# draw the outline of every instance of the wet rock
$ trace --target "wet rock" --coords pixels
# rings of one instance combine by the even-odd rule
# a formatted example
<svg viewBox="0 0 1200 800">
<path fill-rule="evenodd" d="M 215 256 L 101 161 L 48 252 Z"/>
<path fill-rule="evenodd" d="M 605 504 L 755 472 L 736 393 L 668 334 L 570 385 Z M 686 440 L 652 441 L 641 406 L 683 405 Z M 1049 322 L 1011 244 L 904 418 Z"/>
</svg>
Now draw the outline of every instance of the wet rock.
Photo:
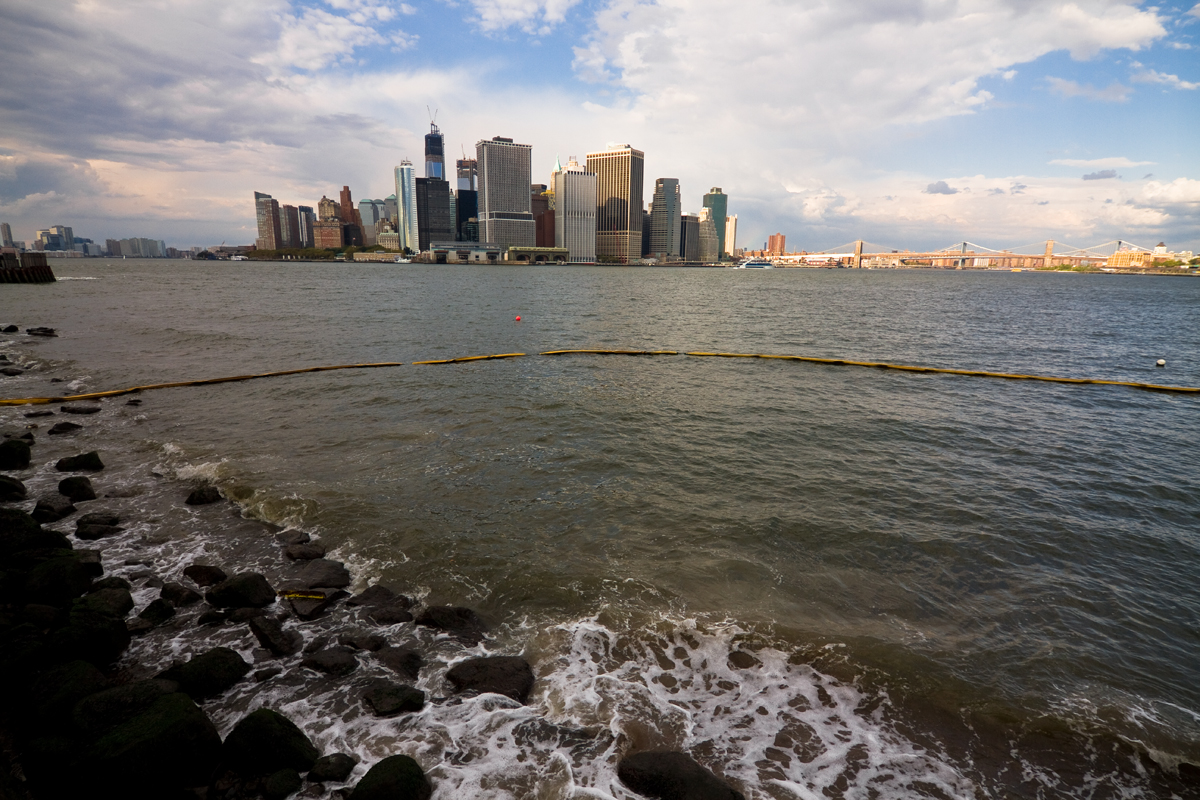
<svg viewBox="0 0 1200 800">
<path fill-rule="evenodd" d="M 342 589 L 350 584 L 351 577 L 343 563 L 322 558 L 318 558 L 307 562 L 291 577 L 290 583 L 299 589 L 310 589 L 325 588 Z"/>
<path fill-rule="evenodd" d="M 193 590 L 179 583 L 170 582 L 164 584 L 160 592 L 160 597 L 172 605 L 177 608 L 185 607 L 202 601 L 202 596 Z"/>
<path fill-rule="evenodd" d="M 63 413 L 78 415 L 89 415 L 99 413 L 103 408 L 98 404 L 64 404 L 58 408 Z"/>
<path fill-rule="evenodd" d="M 89 501 L 97 498 L 94 488 L 89 478 L 85 476 L 71 476 L 60 481 L 58 485 L 58 492 L 74 502 Z"/>
<path fill-rule="evenodd" d="M 46 630 L 61 623 L 65 616 L 59 608 L 49 605 L 32 603 L 23 606 L 21 620 L 28 623 L 40 630 Z"/>
<path fill-rule="evenodd" d="M 3 439 L 18 439 L 26 441 L 32 447 L 35 443 L 35 438 L 33 432 L 28 430 L 22 430 L 24 431 L 7 432 L 3 433 Z"/>
<path fill-rule="evenodd" d="M 443 631 L 462 640 L 474 643 L 481 641 L 487 630 L 485 623 L 473 610 L 464 607 L 442 606 L 434 606 L 425 609 L 416 619 L 417 624 Z"/>
<path fill-rule="evenodd" d="M 308 773 L 307 779 L 312 782 L 344 782 L 350 775 L 358 762 L 349 755 L 341 754 L 331 754 L 318 759 Z"/>
<path fill-rule="evenodd" d="M 338 646 L 321 650 L 306 657 L 301 661 L 301 666 L 324 673 L 333 677 L 344 677 L 357 669 L 358 663 L 351 648 Z"/>
<path fill-rule="evenodd" d="M 0 475 L 0 502 L 12 502 L 24 500 L 28 494 L 25 485 L 19 480 L 8 476 Z"/>
<path fill-rule="evenodd" d="M 94 592 L 106 589 L 123 589 L 127 591 L 131 590 L 132 586 L 127 580 L 117 576 L 110 576 L 93 582 L 89 588 L 89 592 Z"/>
<path fill-rule="evenodd" d="M 202 613 L 197 619 L 197 624 L 201 626 L 214 626 L 222 624 L 227 621 L 228 616 L 225 612 L 214 610 L 210 610 Z"/>
<path fill-rule="evenodd" d="M 53 657 L 61 661 L 76 659 L 88 661 L 98 667 L 103 668 L 116 661 L 128 646 L 130 641 L 130 633 L 124 622 L 80 604 L 71 608 L 67 625 L 53 632 L 48 639 L 48 648 Z"/>
<path fill-rule="evenodd" d="M 173 605 L 160 597 L 154 600 L 143 609 L 138 615 L 139 618 L 147 621 L 156 626 L 163 624 L 170 619 L 175 616 L 176 611 Z"/>
<path fill-rule="evenodd" d="M 322 558 L 325 554 L 326 550 L 323 544 L 310 542 L 311 543 L 305 543 L 290 545 L 285 548 L 284 553 L 289 560 L 306 561 Z"/>
<path fill-rule="evenodd" d="M 90 451 L 90 452 L 71 457 L 60 459 L 55 466 L 57 470 L 61 472 L 82 471 L 98 471 L 104 469 L 104 465 L 96 451 Z"/>
<path fill-rule="evenodd" d="M 115 535 L 123 531 L 124 529 L 114 525 L 92 524 L 83 524 L 78 526 L 75 532 L 75 536 L 79 539 L 85 541 L 93 541 Z"/>
<path fill-rule="evenodd" d="M 104 572 L 102 561 L 101 551 L 93 549 L 75 549 L 76 558 L 84 565 L 88 572 L 88 574 L 94 578 L 98 578 L 102 576 Z"/>
<path fill-rule="evenodd" d="M 50 551 L 56 555 L 43 559 L 28 572 L 24 583 L 23 598 L 26 602 L 43 603 L 58 606 L 68 605 L 72 600 L 86 592 L 92 581 L 90 570 L 82 564 L 72 551 Z"/>
<path fill-rule="evenodd" d="M 453 685 L 456 692 L 493 693 L 504 695 L 525 704 L 534 683 L 534 677 L 531 667 L 523 658 L 506 656 L 472 658 L 455 665 L 447 674 L 447 678 Z"/>
<path fill-rule="evenodd" d="M 123 620 L 134 607 L 134 602 L 131 594 L 127 589 L 119 588 L 109 588 L 90 593 L 83 601 L 88 608 L 114 618 Z"/>
<path fill-rule="evenodd" d="M 128 633 L 133 636 L 141 636 L 153 630 L 155 626 L 152 622 L 146 619 L 138 617 L 128 621 L 127 626 Z"/>
<path fill-rule="evenodd" d="M 159 696 L 145 711 L 114 727 L 87 750 L 87 761 L 94 772 L 89 777 L 98 786 L 120 787 L 123 796 L 174 796 L 178 789 L 206 784 L 216 765 L 221 752 L 221 740 L 213 724 L 191 698 L 181 692 Z"/>
<path fill-rule="evenodd" d="M 347 646 L 357 650 L 378 651 L 386 644 L 386 640 L 383 636 L 362 631 L 350 631 L 339 635 L 338 642 L 340 645 Z"/>
<path fill-rule="evenodd" d="M 176 681 L 183 692 L 197 700 L 213 697 L 223 693 L 243 678 L 251 669 L 250 665 L 237 653 L 229 648 L 217 647 L 193 658 L 184 664 L 173 666 L 156 677 Z"/>
<path fill-rule="evenodd" d="M 36 724 L 58 724 L 59 718 L 70 718 L 71 712 L 78 702 L 89 695 L 107 688 L 107 681 L 94 664 L 83 660 L 77 660 L 47 669 L 35 678 L 26 691 L 29 697 L 13 698 L 19 702 L 27 702 Z"/>
<path fill-rule="evenodd" d="M 35 336 L 52 337 L 56 337 L 57 335 L 55 328 L 40 326 L 26 329 L 26 334 Z"/>
<path fill-rule="evenodd" d="M 317 760 L 319 753 L 307 736 L 293 723 L 281 714 L 266 708 L 260 708 L 240 720 L 225 740 L 222 750 L 223 761 L 232 769 L 242 775 L 265 775 L 287 768 L 302 771 L 310 770 Z"/>
<path fill-rule="evenodd" d="M 183 570 L 183 574 L 197 585 L 203 588 L 217 584 L 223 581 L 228 577 L 224 571 L 217 567 L 208 565 L 194 564 L 187 567 Z"/>
<path fill-rule="evenodd" d="M 0 369 L 0 375 L 15 377 L 24 374 L 24 370 L 16 367 L 5 367 Z"/>
<path fill-rule="evenodd" d="M 348 800 L 429 800 L 432 794 L 432 786 L 418 763 L 412 758 L 402 755 L 394 755 L 383 759 L 372 767 L 354 789 Z"/>
<path fill-rule="evenodd" d="M 73 433 L 83 428 L 83 426 L 74 422 L 64 421 L 52 426 L 48 431 L 48 435 L 64 435 Z"/>
<path fill-rule="evenodd" d="M 391 625 L 401 623 L 411 622 L 414 618 L 412 614 L 402 606 L 385 606 L 374 608 L 368 615 L 371 620 L 381 625 Z"/>
<path fill-rule="evenodd" d="M 146 588 L 161 588 L 165 583 L 152 572 L 148 570 L 141 570 L 130 575 L 131 580 L 139 581 L 143 583 Z"/>
<path fill-rule="evenodd" d="M 220 582 L 207 592 L 205 598 L 209 604 L 219 608 L 263 607 L 275 602 L 276 594 L 263 575 L 256 573 L 241 573 Z"/>
<path fill-rule="evenodd" d="M 314 638 L 305 646 L 303 651 L 305 655 L 310 655 L 326 648 L 332 639 L 331 635 L 325 634 Z"/>
<path fill-rule="evenodd" d="M 41 524 L 48 524 L 64 518 L 78 511 L 70 499 L 62 496 L 54 496 L 40 499 L 30 515 Z"/>
<path fill-rule="evenodd" d="M 363 699 L 371 708 L 376 717 L 388 717 L 400 714 L 417 712 L 423 709 L 426 697 L 424 692 L 409 685 L 393 683 L 389 681 L 376 681 L 363 693 Z"/>
<path fill-rule="evenodd" d="M 13 508 L 0 508 L 0 557 L 6 557 L 25 550 L 46 549 L 72 549 L 69 540 L 61 533 L 44 529 L 26 512 Z"/>
<path fill-rule="evenodd" d="M 18 439 L 8 439 L 0 442 L 0 470 L 23 470 L 29 466 L 31 459 L 31 450 L 28 442 Z"/>
<path fill-rule="evenodd" d="M 267 613 L 262 608 L 248 607 L 234 609 L 228 613 L 228 619 L 235 624 L 248 623 L 253 619 L 265 617 Z"/>
<path fill-rule="evenodd" d="M 303 782 L 299 774 L 295 769 L 285 768 L 270 775 L 262 783 L 262 795 L 265 800 L 284 800 L 291 795 L 299 791 L 303 787 Z"/>
<path fill-rule="evenodd" d="M 26 418 L 41 418 L 55 415 L 52 410 L 45 409 L 25 413 L 23 416 Z"/>
<path fill-rule="evenodd" d="M 91 512 L 80 517 L 76 523 L 77 527 L 83 525 L 102 525 L 115 526 L 120 523 L 120 517 L 116 514 L 109 512 Z"/>
<path fill-rule="evenodd" d="M 347 594 L 339 589 L 307 589 L 305 590 L 289 592 L 284 595 L 290 608 L 301 620 L 310 621 L 316 619 L 338 600 Z"/>
<path fill-rule="evenodd" d="M 308 533 L 297 530 L 288 530 L 280 532 L 276 535 L 276 539 L 282 544 L 287 545 L 300 544 L 309 542 L 311 537 Z"/>
<path fill-rule="evenodd" d="M 209 485 L 193 490 L 188 496 L 184 502 L 188 505 L 204 505 L 216 503 L 223 499 L 217 487 Z"/>
<path fill-rule="evenodd" d="M 19 331 L 19 327 L 14 324 L 10 324 L 3 328 L 2 332 L 7 333 L 15 333 Z"/>
<path fill-rule="evenodd" d="M 303 642 L 303 637 L 297 631 L 284 630 L 280 622 L 267 617 L 261 617 L 249 620 L 249 627 L 259 642 L 276 656 L 292 655 L 300 650 Z"/>
<path fill-rule="evenodd" d="M 398 606 L 404 608 L 410 608 L 413 600 L 382 585 L 377 584 L 370 587 L 346 601 L 349 606 Z"/>
<path fill-rule="evenodd" d="M 252 674 L 255 681 L 260 683 L 265 681 L 282 673 L 283 671 L 282 667 L 275 666 L 257 670 Z"/>
<path fill-rule="evenodd" d="M 137 398 L 128 400 L 125 404 L 127 406 L 134 406 L 134 407 L 142 405 L 143 400 Z"/>
<path fill-rule="evenodd" d="M 89 738 L 97 738 L 113 728 L 145 712 L 161 697 L 178 691 L 178 685 L 172 681 L 160 680 L 142 680 L 103 690 L 85 697 L 74 706 L 72 717 L 75 726 Z"/>
<path fill-rule="evenodd" d="M 759 664 L 758 660 L 750 653 L 743 651 L 734 651 L 729 654 L 728 659 L 729 665 L 735 669 L 748 669 Z"/>
<path fill-rule="evenodd" d="M 619 762 L 617 772 L 621 782 L 638 794 L 663 800 L 744 800 L 744 796 L 684 753 L 671 751 L 641 753 L 624 758 Z"/>
</svg>

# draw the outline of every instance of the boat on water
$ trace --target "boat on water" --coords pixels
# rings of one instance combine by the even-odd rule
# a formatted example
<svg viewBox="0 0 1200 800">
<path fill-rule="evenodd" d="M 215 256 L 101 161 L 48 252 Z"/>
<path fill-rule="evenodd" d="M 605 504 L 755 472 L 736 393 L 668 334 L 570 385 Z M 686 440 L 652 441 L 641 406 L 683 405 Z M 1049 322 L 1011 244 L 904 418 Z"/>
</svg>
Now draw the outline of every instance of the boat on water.
<svg viewBox="0 0 1200 800">
<path fill-rule="evenodd" d="M 760 257 L 752 257 L 744 260 L 738 264 L 736 268 L 741 269 L 773 269 L 774 265 L 770 260 Z"/>
</svg>

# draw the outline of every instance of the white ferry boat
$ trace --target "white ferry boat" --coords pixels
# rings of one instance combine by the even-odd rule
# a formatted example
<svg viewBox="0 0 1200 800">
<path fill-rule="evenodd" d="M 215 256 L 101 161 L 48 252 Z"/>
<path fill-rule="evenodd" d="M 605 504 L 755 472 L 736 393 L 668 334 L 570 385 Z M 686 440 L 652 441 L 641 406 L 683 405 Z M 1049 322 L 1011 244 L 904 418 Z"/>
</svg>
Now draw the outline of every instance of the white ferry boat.
<svg viewBox="0 0 1200 800">
<path fill-rule="evenodd" d="M 774 265 L 770 260 L 760 257 L 752 257 L 744 260 L 736 266 L 739 269 L 773 269 Z"/>
</svg>

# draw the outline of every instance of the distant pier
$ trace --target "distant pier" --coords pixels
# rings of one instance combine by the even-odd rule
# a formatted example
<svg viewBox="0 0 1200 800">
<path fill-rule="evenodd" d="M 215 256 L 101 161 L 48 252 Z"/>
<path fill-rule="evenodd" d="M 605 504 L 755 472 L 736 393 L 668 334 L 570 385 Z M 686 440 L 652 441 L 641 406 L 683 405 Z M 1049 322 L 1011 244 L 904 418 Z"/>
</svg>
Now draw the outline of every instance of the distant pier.
<svg viewBox="0 0 1200 800">
<path fill-rule="evenodd" d="M 0 256 L 0 283 L 46 283 L 55 282 L 56 278 L 51 268 L 48 264 L 45 253 L 29 252 L 25 253 L 3 252 Z"/>
</svg>

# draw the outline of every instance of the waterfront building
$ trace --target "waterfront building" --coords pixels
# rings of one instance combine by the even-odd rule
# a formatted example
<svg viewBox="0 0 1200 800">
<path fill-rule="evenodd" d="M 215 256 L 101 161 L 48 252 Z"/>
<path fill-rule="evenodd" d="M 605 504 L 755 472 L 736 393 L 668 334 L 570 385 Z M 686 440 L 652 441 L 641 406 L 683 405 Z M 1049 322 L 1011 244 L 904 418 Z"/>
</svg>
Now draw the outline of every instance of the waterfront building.
<svg viewBox="0 0 1200 800">
<path fill-rule="evenodd" d="M 478 163 L 476 159 L 469 159 L 463 158 L 456 161 L 457 185 L 456 187 L 458 191 L 465 191 L 476 192 L 478 188 L 477 178 L 478 174 Z"/>
<path fill-rule="evenodd" d="M 431 122 L 430 127 L 430 133 L 425 135 L 425 178 L 429 179 L 446 180 L 447 178 L 445 167 L 444 146 L 444 138 L 437 125 Z"/>
<path fill-rule="evenodd" d="M 298 209 L 294 206 L 288 205 L 280 206 L 281 212 L 280 227 L 281 237 L 280 248 L 299 248 L 303 246 L 302 241 Z"/>
<path fill-rule="evenodd" d="M 319 220 L 313 224 L 314 247 L 324 249 L 340 249 L 344 246 L 343 231 L 343 225 L 339 219 Z"/>
<path fill-rule="evenodd" d="M 445 180 L 433 178 L 416 178 L 416 194 L 418 233 L 416 249 L 423 252 L 429 249 L 430 241 L 454 241 L 454 220 L 451 214 L 449 184 Z"/>
<path fill-rule="evenodd" d="M 736 258 L 736 246 L 737 224 L 738 216 L 735 214 L 726 216 L 725 235 L 723 242 L 724 251 L 723 255 Z"/>
<path fill-rule="evenodd" d="M 268 194 L 255 191 L 254 194 L 257 228 L 256 248 L 262 250 L 275 250 L 279 248 L 282 237 L 279 207 L 278 202 Z"/>
<path fill-rule="evenodd" d="M 596 259 L 597 176 L 579 164 L 572 156 L 564 170 L 559 163 L 553 176 L 555 204 L 556 208 L 552 211 L 554 224 L 554 247 L 567 249 L 569 261 L 573 263 L 594 263 Z"/>
<path fill-rule="evenodd" d="M 363 246 L 362 222 L 361 217 L 354 205 L 349 187 L 343 186 L 340 195 L 340 215 L 343 226 L 343 241 L 346 246 Z"/>
<path fill-rule="evenodd" d="M 299 206 L 297 210 L 298 220 L 300 231 L 301 247 L 306 248 L 314 247 L 313 226 L 315 220 L 313 208 L 308 206 Z"/>
<path fill-rule="evenodd" d="M 401 234 L 401 249 L 417 251 L 419 241 L 418 218 L 416 198 L 415 172 L 411 161 L 404 159 L 394 170 L 395 177 L 396 195 L 398 199 L 397 231 Z"/>
<path fill-rule="evenodd" d="M 121 249 L 119 240 L 111 239 L 106 239 L 106 244 L 105 249 L 110 257 L 121 257 L 123 254 Z"/>
<path fill-rule="evenodd" d="M 786 251 L 786 236 L 780 232 L 770 236 L 766 248 L 771 255 L 783 255 Z"/>
<path fill-rule="evenodd" d="M 658 178 L 656 182 L 650 213 L 651 230 L 650 235 L 650 254 L 664 261 L 670 259 L 678 258 L 681 254 L 680 223 L 682 213 L 679 183 L 676 178 Z"/>
<path fill-rule="evenodd" d="M 535 224 L 531 209 L 531 145 L 513 143 L 511 138 L 495 137 L 490 140 L 480 140 L 476 145 L 478 172 L 478 206 L 479 236 L 483 241 L 497 245 L 506 250 L 511 246 L 525 247 L 534 246 L 536 239 Z"/>
<path fill-rule="evenodd" d="M 503 252 L 499 246 L 491 243 L 480 243 L 473 240 L 464 242 L 448 241 L 431 243 L 428 253 L 422 255 L 422 259 L 434 263 L 497 263 L 502 260 Z"/>
<path fill-rule="evenodd" d="M 457 193 L 455 229 L 457 241 L 465 241 L 469 242 L 476 241 L 478 237 L 478 191 L 459 188 Z M 468 222 L 473 223 L 468 230 Z"/>
<path fill-rule="evenodd" d="M 640 259 L 643 224 L 644 153 L 626 144 L 611 146 L 607 150 L 586 154 L 586 169 L 597 176 L 597 258 L 605 260 L 612 260 L 622 263 L 634 263 Z"/>
<path fill-rule="evenodd" d="M 12 236 L 12 232 L 9 223 L 0 223 L 0 246 L 5 247 L 15 247 Z"/>
<path fill-rule="evenodd" d="M 376 243 L 381 246 L 390 251 L 399 251 L 401 248 L 401 235 L 398 231 L 390 230 L 377 233 L 376 238 Z"/>
<path fill-rule="evenodd" d="M 699 236 L 700 226 L 699 216 L 694 214 L 683 214 L 681 218 L 681 255 L 684 261 L 695 262 L 700 261 L 700 240 Z"/>
<path fill-rule="evenodd" d="M 719 239 L 718 252 L 718 258 L 725 255 L 731 251 L 726 241 L 727 210 L 728 196 L 724 194 L 720 187 L 712 187 L 709 193 L 704 194 L 703 206 L 711 209 L 711 218 Z"/>
<path fill-rule="evenodd" d="M 703 263 L 713 263 L 719 260 L 720 256 L 719 246 L 720 242 L 713 219 L 713 208 L 705 206 L 701 210 L 699 216 L 698 238 L 699 260 Z"/>
</svg>

